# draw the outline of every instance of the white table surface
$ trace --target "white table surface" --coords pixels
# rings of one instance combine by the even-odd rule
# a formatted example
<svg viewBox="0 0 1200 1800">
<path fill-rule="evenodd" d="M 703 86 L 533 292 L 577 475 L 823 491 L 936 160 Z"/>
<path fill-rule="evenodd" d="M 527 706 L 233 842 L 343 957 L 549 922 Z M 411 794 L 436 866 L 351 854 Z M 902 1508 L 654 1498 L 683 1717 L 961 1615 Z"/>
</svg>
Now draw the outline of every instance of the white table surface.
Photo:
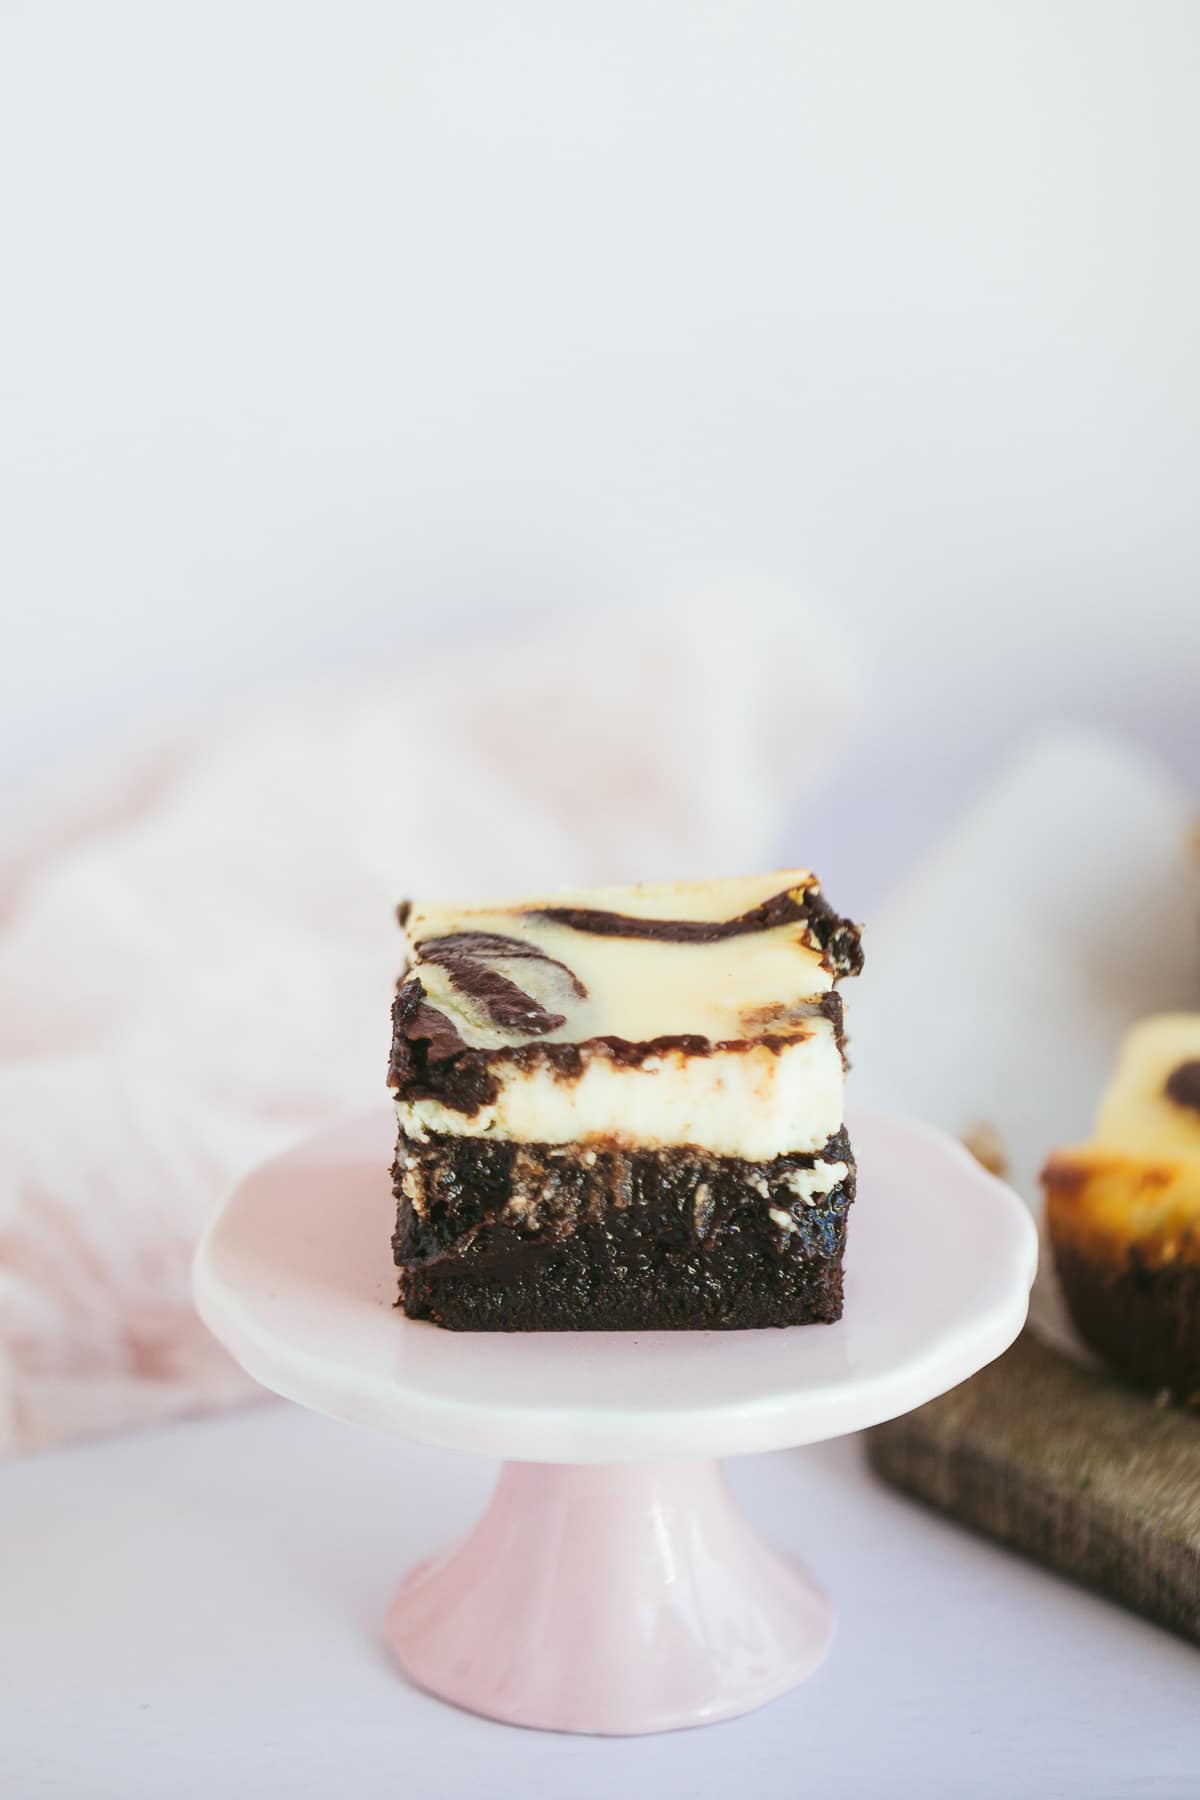
<svg viewBox="0 0 1200 1800">
<path fill-rule="evenodd" d="M 856 1439 L 729 1464 L 742 1503 L 776 1541 L 802 1554 L 839 1603 L 838 1633 L 828 1663 L 810 1682 L 758 1714 L 707 1729 L 640 1740 L 568 1738 L 515 1730 L 457 1712 L 407 1686 L 386 1658 L 378 1628 L 391 1585 L 408 1563 L 468 1524 L 483 1504 L 494 1468 L 483 1460 L 415 1447 L 270 1402 L 235 1414 L 13 1462 L 0 1469 L 0 1793 L 8 1800 L 212 1800 L 213 1796 L 293 1797 L 604 1800 L 616 1793 L 670 1800 L 723 1796 L 942 1796 L 1186 1800 L 1200 1791 L 1200 1657 L 1191 1647 L 937 1518 L 874 1482 Z"/>
</svg>

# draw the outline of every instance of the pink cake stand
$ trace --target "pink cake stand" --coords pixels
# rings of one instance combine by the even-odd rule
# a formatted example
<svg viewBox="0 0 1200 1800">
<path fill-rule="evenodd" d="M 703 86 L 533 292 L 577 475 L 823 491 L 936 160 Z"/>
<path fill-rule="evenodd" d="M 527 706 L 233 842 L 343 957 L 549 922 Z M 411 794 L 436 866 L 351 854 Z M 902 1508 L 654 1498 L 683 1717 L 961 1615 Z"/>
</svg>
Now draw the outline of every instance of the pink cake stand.
<svg viewBox="0 0 1200 1800">
<path fill-rule="evenodd" d="M 737 1509 L 715 1459 L 826 1440 L 894 1417 L 950 1388 L 1002 1353 L 1023 1326 L 1037 1256 L 1036 1232 L 1024 1205 L 953 1142 L 914 1123 L 868 1114 L 850 1120 L 861 1169 L 847 1252 L 846 1318 L 836 1326 L 720 1333 L 458 1335 L 404 1319 L 393 1307 L 391 1117 L 384 1111 L 315 1138 L 250 1175 L 222 1209 L 197 1251 L 194 1291 L 202 1317 L 248 1372 L 277 1393 L 321 1412 L 438 1445 L 506 1458 L 492 1502 L 466 1539 L 417 1565 L 404 1580 L 386 1618 L 387 1638 L 405 1673 L 423 1688 L 463 1707 L 514 1724 L 577 1732 L 632 1734 L 696 1725 L 749 1711 L 805 1679 L 825 1657 L 834 1622 L 830 1603 L 801 1568 L 771 1547 Z"/>
</svg>

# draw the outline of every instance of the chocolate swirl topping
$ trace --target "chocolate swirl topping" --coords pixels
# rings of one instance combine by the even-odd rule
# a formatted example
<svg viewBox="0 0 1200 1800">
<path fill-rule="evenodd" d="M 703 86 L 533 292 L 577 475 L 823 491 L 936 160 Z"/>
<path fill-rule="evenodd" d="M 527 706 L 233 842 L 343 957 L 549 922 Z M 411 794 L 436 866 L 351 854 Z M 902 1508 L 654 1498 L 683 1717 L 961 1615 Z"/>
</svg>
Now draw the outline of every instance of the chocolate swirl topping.
<svg viewBox="0 0 1200 1800">
<path fill-rule="evenodd" d="M 791 890 L 772 897 L 747 913 L 730 920 L 676 920 L 642 917 L 578 907 L 540 907 L 533 916 L 589 935 L 697 944 L 711 943 L 754 932 L 770 929 L 789 922 L 808 920 L 807 898 L 798 901 Z"/>
<path fill-rule="evenodd" d="M 1193 1110 L 1200 1116 L 1200 1059 L 1193 1059 L 1180 1064 L 1171 1072 L 1166 1081 L 1164 1091 L 1168 1099 L 1180 1107 Z"/>
<path fill-rule="evenodd" d="M 694 949 L 785 929 L 784 936 L 811 968 L 814 951 L 832 980 L 859 972 L 862 961 L 858 927 L 832 910 L 812 876 L 806 875 L 748 909 L 754 887 L 725 918 L 654 918 L 582 904 L 486 908 L 477 928 L 468 910 L 398 908 L 399 918 L 410 930 L 414 956 L 396 996 L 390 1084 L 405 1100 L 435 1098 L 456 1111 L 473 1112 L 492 1101 L 517 1069 L 543 1069 L 564 1082 L 578 1081 L 592 1057 L 629 1068 L 675 1052 L 691 1058 L 755 1046 L 776 1053 L 812 1036 L 817 1020 L 828 1020 L 844 1060 L 841 999 L 833 990 L 775 996 L 751 984 L 744 1007 L 737 1004 L 738 974 L 730 971 L 730 956 L 714 951 L 711 997 L 706 995 L 708 957 L 688 960 Z M 677 1019 L 675 1031 L 621 1033 L 625 1018 L 652 1025 L 656 1016 L 641 987 L 632 988 L 632 1004 L 622 1006 L 621 939 L 663 944 L 666 1001 L 662 1019 Z M 579 955 L 595 997 L 575 970 L 537 942 L 539 922 L 556 951 L 578 933 Z M 503 930 L 505 917 L 523 922 L 520 938 Z M 613 942 L 611 952 L 583 943 L 587 937 Z M 672 959 L 671 945 L 680 945 L 681 960 Z M 495 1034 L 509 1042 L 478 1042 Z M 577 1014 L 571 1000 L 589 1002 Z M 744 945 L 753 968 L 754 946 Z"/>
<path fill-rule="evenodd" d="M 497 1029 L 537 1039 L 566 1023 L 566 1015 L 553 1012 L 493 965 L 498 961 L 543 963 L 559 971 L 580 999 L 587 998 L 587 988 L 568 967 L 532 943 L 491 931 L 461 931 L 424 941 L 420 946 L 420 959 L 444 969 L 460 993 L 481 1010 Z M 450 1016 L 428 1002 L 426 988 L 416 975 L 399 987 L 393 1010 L 393 1042 L 388 1083 L 413 1095 L 436 1095 L 461 1110 L 472 1111 L 494 1098 L 498 1086 L 485 1057 L 472 1053 Z"/>
<path fill-rule="evenodd" d="M 572 970 L 536 945 L 501 934 L 482 931 L 462 931 L 426 941 L 420 945 L 421 960 L 444 967 L 459 991 L 478 1004 L 497 1029 L 539 1036 L 556 1029 L 566 1022 L 566 1015 L 549 1011 L 533 996 L 493 966 L 496 961 L 526 960 L 545 964 L 562 972 L 579 998 L 587 998 L 587 989 Z"/>
<path fill-rule="evenodd" d="M 863 964 L 858 926 L 836 914 L 817 889 L 782 891 L 744 914 L 729 920 L 673 920 L 629 915 L 580 907 L 542 907 L 530 916 L 589 935 L 692 944 L 715 943 L 751 933 L 767 931 L 791 922 L 803 922 L 822 951 L 822 960 L 831 972 L 844 976 L 858 974 Z"/>
<path fill-rule="evenodd" d="M 426 1002 L 424 985 L 414 976 L 399 986 L 392 1008 L 393 1037 L 388 1069 L 388 1086 L 412 1099 L 438 1096 L 447 1106 L 469 1114 L 494 1100 L 500 1087 L 484 1056 L 472 1053 L 449 1017 Z"/>
</svg>

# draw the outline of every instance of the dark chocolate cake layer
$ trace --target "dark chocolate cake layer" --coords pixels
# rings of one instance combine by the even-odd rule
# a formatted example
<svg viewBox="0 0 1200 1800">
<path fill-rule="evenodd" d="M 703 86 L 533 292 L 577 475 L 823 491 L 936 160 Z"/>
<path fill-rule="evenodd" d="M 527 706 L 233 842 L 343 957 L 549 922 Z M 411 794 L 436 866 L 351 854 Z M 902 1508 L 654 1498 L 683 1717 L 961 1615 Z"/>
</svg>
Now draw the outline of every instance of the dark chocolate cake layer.
<svg viewBox="0 0 1200 1800">
<path fill-rule="evenodd" d="M 819 1155 L 784 1155 L 759 1164 L 683 1146 L 650 1151 L 533 1145 L 446 1135 L 414 1140 L 401 1133 L 394 1173 L 399 1214 L 393 1249 L 401 1272 L 401 1305 L 408 1315 L 460 1330 L 540 1330 L 721 1329 L 831 1322 L 841 1317 L 846 1214 L 854 1193 L 854 1164 L 844 1132 L 831 1139 Z"/>
</svg>

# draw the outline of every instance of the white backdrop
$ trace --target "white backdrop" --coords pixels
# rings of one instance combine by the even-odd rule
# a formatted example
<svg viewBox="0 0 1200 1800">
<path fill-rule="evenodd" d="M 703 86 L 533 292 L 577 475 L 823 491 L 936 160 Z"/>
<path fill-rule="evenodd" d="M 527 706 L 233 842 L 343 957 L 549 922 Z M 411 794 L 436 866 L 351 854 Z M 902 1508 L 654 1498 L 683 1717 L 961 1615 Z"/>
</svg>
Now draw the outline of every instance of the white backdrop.
<svg viewBox="0 0 1200 1800">
<path fill-rule="evenodd" d="M 13 770 L 155 714 L 316 667 L 373 663 L 462 632 L 509 637 L 553 608 L 632 605 L 696 564 L 751 564 L 828 598 L 877 671 L 875 735 L 847 776 L 851 795 L 885 777 L 903 745 L 913 807 L 969 722 L 972 744 L 951 759 L 964 778 L 1031 717 L 1053 712 L 1125 718 L 1179 764 L 1200 762 L 1194 699 L 1200 675 L 1200 259 L 1198 221 L 1200 9 L 1190 4 L 763 4 L 622 0 L 603 5 L 507 4 L 15 4 L 0 18 L 0 492 L 0 587 L 8 613 L 0 753 Z"/>
</svg>

